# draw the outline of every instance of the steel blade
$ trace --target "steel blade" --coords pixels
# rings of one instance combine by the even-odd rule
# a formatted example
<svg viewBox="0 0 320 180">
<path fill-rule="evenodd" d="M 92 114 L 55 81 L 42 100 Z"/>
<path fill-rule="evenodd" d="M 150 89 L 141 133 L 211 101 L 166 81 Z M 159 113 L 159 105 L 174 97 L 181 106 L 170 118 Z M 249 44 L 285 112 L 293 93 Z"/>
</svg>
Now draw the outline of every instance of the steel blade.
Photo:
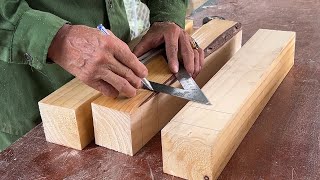
<svg viewBox="0 0 320 180">
<path fill-rule="evenodd" d="M 189 74 L 183 66 L 184 65 L 180 65 L 178 73 L 175 74 L 175 76 L 180 83 L 183 88 L 186 89 L 199 89 L 201 92 L 201 90 L 194 80 Z"/>
<path fill-rule="evenodd" d="M 198 91 L 198 96 L 202 96 L 203 99 L 206 99 L 208 105 L 212 105 L 211 104 L 207 98 L 203 93 L 202 91 L 194 80 L 189 74 L 183 66 L 182 65 L 179 69 L 178 73 L 175 74 L 175 75 L 177 79 L 180 83 L 182 87 L 186 90 L 193 90 Z"/>
<path fill-rule="evenodd" d="M 154 90 L 153 91 L 157 92 L 164 93 L 181 98 L 189 100 L 195 102 L 208 105 L 212 105 L 211 104 L 205 96 L 199 90 L 195 89 L 187 89 L 189 90 L 184 89 L 176 88 L 169 86 L 161 84 L 155 82 L 149 81 Z M 148 87 L 144 86 L 144 89 L 149 90 L 150 90 Z"/>
</svg>

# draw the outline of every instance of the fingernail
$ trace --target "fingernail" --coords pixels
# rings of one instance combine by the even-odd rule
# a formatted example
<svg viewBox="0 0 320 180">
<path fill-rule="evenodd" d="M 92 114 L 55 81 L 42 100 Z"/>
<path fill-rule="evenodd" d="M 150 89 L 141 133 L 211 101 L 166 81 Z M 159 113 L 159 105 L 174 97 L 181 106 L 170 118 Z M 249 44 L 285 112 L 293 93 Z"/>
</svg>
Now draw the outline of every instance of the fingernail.
<svg viewBox="0 0 320 180">
<path fill-rule="evenodd" d="M 178 66 L 173 66 L 173 69 L 174 73 L 178 73 Z"/>
</svg>

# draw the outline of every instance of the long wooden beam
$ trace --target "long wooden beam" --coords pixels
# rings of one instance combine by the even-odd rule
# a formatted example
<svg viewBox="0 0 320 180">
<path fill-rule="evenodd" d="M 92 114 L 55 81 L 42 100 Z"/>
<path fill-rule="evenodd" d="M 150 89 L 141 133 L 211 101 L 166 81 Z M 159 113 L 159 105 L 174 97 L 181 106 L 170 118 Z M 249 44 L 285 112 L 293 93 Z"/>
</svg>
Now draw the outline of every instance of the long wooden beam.
<svg viewBox="0 0 320 180">
<path fill-rule="evenodd" d="M 141 148 L 158 132 L 165 126 L 168 122 L 187 102 L 187 101 L 165 94 L 157 94 L 144 90 L 139 90 L 136 97 L 130 99 L 122 98 L 113 99 L 108 97 L 102 96 L 95 100 L 92 104 L 93 122 L 94 126 L 95 140 L 96 144 L 130 155 L 134 154 Z M 202 71 L 196 79 L 197 83 L 201 87 L 222 67 L 241 46 L 241 42 L 242 34 L 240 24 L 235 22 L 222 20 L 213 20 L 196 31 L 192 36 L 204 50 L 207 57 Z M 162 56 L 158 56 L 148 63 L 147 67 L 150 73 L 148 79 L 156 82 L 169 84 L 178 88 L 179 84 L 177 81 L 172 84 L 173 76 L 169 70 L 168 66 Z"/>
<path fill-rule="evenodd" d="M 295 39 L 295 32 L 290 32 L 267 30 L 259 30 L 202 89 L 213 105 L 208 106 L 190 102 L 181 110 L 161 132 L 163 160 L 163 166 L 164 172 L 173 175 L 188 179 L 216 179 L 223 169 L 242 140 L 254 122 L 286 75 L 293 65 L 294 61 Z"/>
</svg>

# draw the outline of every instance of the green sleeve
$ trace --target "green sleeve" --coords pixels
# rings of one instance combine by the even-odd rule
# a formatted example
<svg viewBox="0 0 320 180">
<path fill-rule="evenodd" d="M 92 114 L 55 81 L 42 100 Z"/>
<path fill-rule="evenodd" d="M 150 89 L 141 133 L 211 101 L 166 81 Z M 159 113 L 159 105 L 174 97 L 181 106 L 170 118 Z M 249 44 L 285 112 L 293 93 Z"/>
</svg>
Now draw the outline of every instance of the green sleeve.
<svg viewBox="0 0 320 180">
<path fill-rule="evenodd" d="M 8 63 L 27 64 L 37 69 L 41 69 L 46 62 L 47 56 L 47 52 L 52 40 L 60 28 L 67 22 L 64 20 L 52 14 L 35 10 L 30 8 L 26 1 L 22 0 L 0 0 L 0 49 L 0 60 Z"/>
<path fill-rule="evenodd" d="M 147 0 L 147 4 L 150 10 L 150 23 L 152 24 L 153 22 L 162 21 L 168 21 L 173 22 L 180 26 L 182 28 L 184 28 L 185 24 L 185 20 L 187 5 L 188 7 L 188 0 Z"/>
</svg>

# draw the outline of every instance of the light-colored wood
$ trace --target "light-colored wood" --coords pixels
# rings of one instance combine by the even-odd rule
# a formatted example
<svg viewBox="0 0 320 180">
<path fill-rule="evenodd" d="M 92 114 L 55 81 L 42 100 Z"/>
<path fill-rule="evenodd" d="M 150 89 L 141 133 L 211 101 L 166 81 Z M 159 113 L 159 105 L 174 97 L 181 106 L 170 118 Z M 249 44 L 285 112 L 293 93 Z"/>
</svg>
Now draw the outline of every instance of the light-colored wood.
<svg viewBox="0 0 320 180">
<path fill-rule="evenodd" d="M 163 160 L 163 168 L 165 173 L 188 179 L 216 179 L 219 175 L 246 134 L 277 88 L 293 65 L 294 61 L 295 37 L 295 32 L 290 32 L 267 30 L 259 30 L 226 64 L 202 89 L 212 103 L 212 106 L 201 105 L 196 103 L 190 102 L 175 116 L 161 132 Z"/>
<path fill-rule="evenodd" d="M 39 107 L 45 133 L 46 141 L 81 150 L 92 141 L 94 136 L 93 129 L 91 106 L 91 102 L 102 94 L 86 85 L 77 79 L 74 79 L 63 86 L 39 102 Z M 193 31 L 193 20 L 186 20 L 186 31 L 191 32 Z M 138 38 L 129 43 L 131 49 L 139 42 L 141 38 Z M 161 68 L 165 69 L 165 64 L 163 63 Z"/>
<path fill-rule="evenodd" d="M 88 144 L 92 141 L 93 137 L 93 132 L 92 115 L 91 111 L 90 104 L 93 100 L 100 96 L 99 92 L 85 85 L 77 79 L 74 79 L 68 83 L 39 102 L 39 107 L 44 129 L 46 140 L 50 142 L 81 150 Z"/>
<path fill-rule="evenodd" d="M 192 34 L 194 30 L 193 27 L 194 23 L 193 25 L 193 20 L 189 19 L 186 19 L 185 24 L 185 29 L 188 34 Z"/>
<path fill-rule="evenodd" d="M 136 97 L 129 99 L 114 99 L 102 96 L 95 100 L 92 104 L 93 119 L 95 138 L 96 144 L 130 155 L 134 154 L 150 140 L 156 133 L 160 131 L 175 114 L 187 103 L 186 101 L 169 95 L 163 94 L 154 95 L 154 93 L 144 90 L 139 90 Z M 206 58 L 203 69 L 196 80 L 200 87 L 214 75 L 241 46 L 241 39 L 242 35 L 240 31 L 231 39 L 216 51 Z M 235 22 L 220 20 L 213 20 L 202 27 L 192 35 L 202 48 L 206 47 L 227 30 L 235 26 Z M 161 83 L 167 83 L 172 76 L 165 61 L 162 56 L 158 56 L 151 61 L 147 65 L 149 72 L 147 79 Z M 172 85 L 178 87 L 179 85 L 178 81 Z"/>
<path fill-rule="evenodd" d="M 197 9 L 209 0 L 190 0 L 189 3 L 186 13 L 188 15 L 190 15 L 193 11 Z"/>
</svg>

